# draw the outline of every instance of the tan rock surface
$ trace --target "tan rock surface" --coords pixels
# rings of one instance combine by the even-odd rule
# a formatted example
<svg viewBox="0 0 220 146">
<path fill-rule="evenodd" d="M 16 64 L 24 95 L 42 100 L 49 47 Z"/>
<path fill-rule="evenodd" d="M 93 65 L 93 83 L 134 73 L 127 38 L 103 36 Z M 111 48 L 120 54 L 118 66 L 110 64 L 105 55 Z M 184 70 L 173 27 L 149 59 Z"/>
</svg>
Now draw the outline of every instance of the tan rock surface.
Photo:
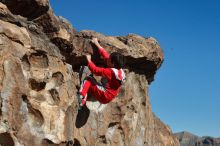
<svg viewBox="0 0 220 146">
<path fill-rule="evenodd" d="M 163 54 L 162 50 L 157 42 L 154 38 L 146 38 L 133 34 L 121 37 L 106 36 L 96 32 L 87 30 L 80 32 L 75 31 L 65 18 L 55 16 L 47 1 L 41 0 L 22 0 L 18 5 L 18 0 L 14 1 L 11 0 L 0 3 L 0 100 L 0 145 L 31 146 L 45 146 L 49 145 L 54 146 L 56 145 L 65 146 L 68 140 L 74 140 L 74 145 L 89 146 L 99 146 L 103 145 L 110 146 L 179 146 L 177 139 L 172 134 L 170 128 L 165 125 L 157 118 L 152 113 L 148 95 L 148 89 L 150 82 L 152 82 L 155 74 L 163 62 Z M 78 106 L 76 97 L 77 87 L 79 84 L 79 66 L 85 64 L 84 54 L 93 53 L 92 58 L 96 64 L 103 66 L 103 61 L 97 54 L 96 48 L 92 46 L 89 39 L 93 37 L 98 37 L 102 46 L 103 46 L 110 52 L 121 52 L 125 57 L 127 61 L 125 70 L 127 78 L 126 83 L 122 86 L 120 94 L 111 103 L 104 105 L 90 99 L 82 111 L 77 110 Z M 33 4 L 32 10 L 21 11 Z M 38 10 L 34 14 L 33 10 Z"/>
</svg>

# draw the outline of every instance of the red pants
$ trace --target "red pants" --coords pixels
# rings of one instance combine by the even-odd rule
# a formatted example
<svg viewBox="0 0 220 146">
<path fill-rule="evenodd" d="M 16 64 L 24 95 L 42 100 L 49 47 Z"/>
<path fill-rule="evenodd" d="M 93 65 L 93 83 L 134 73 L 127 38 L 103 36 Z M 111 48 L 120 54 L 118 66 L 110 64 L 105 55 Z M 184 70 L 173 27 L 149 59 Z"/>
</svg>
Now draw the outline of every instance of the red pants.
<svg viewBox="0 0 220 146">
<path fill-rule="evenodd" d="M 83 82 L 81 85 L 80 89 L 80 93 L 83 97 L 84 95 L 85 100 L 87 100 L 87 93 L 91 94 L 95 99 L 102 103 L 108 103 L 107 99 L 105 95 L 105 92 L 106 90 L 104 86 L 98 84 L 98 82 L 92 77 L 88 76 Z"/>
</svg>

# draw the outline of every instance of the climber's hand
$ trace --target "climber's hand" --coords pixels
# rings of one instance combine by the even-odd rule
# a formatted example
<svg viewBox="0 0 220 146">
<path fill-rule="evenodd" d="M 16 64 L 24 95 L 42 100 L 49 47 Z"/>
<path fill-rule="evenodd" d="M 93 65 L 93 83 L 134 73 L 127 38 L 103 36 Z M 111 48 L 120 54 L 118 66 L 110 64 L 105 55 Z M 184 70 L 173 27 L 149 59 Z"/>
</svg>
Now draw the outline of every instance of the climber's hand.
<svg viewBox="0 0 220 146">
<path fill-rule="evenodd" d="M 98 39 L 96 38 L 92 38 L 91 42 L 96 45 L 98 44 Z"/>
<path fill-rule="evenodd" d="M 96 45 L 100 50 L 102 47 L 99 43 L 97 38 L 92 38 L 91 42 Z"/>
<path fill-rule="evenodd" d="M 91 56 L 92 55 L 88 54 L 86 56 L 87 61 L 90 62 L 91 62 Z"/>
</svg>

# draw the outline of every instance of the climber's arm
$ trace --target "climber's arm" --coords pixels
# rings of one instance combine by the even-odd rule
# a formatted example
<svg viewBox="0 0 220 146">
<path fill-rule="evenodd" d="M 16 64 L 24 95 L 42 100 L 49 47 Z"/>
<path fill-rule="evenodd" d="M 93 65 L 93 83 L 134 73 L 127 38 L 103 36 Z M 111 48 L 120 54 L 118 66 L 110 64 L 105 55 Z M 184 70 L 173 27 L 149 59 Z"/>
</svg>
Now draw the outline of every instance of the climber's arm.
<svg viewBox="0 0 220 146">
<path fill-rule="evenodd" d="M 86 55 L 87 60 L 88 62 L 88 66 L 91 72 L 98 76 L 104 76 L 108 78 L 109 79 L 111 79 L 112 75 L 112 70 L 109 68 L 105 68 L 97 67 L 91 60 L 91 55 Z"/>
<path fill-rule="evenodd" d="M 109 58 L 109 54 L 99 43 L 97 38 L 93 38 L 92 41 L 93 44 L 95 44 L 99 51 L 99 53 L 102 57 L 103 55 L 104 60 L 107 60 Z"/>
</svg>

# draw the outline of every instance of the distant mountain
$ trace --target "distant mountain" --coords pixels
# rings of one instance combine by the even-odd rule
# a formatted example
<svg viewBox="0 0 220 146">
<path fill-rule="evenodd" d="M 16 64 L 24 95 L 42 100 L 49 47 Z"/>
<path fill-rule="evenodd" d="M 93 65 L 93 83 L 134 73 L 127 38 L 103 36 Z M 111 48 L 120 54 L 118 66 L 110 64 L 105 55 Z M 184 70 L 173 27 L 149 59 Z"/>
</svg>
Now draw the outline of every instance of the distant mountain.
<svg viewBox="0 0 220 146">
<path fill-rule="evenodd" d="M 220 146 L 220 138 L 215 138 L 207 136 L 201 137 L 198 136 L 188 132 L 184 131 L 183 132 L 175 133 L 175 135 L 178 139 L 180 143 L 180 146 Z"/>
</svg>

